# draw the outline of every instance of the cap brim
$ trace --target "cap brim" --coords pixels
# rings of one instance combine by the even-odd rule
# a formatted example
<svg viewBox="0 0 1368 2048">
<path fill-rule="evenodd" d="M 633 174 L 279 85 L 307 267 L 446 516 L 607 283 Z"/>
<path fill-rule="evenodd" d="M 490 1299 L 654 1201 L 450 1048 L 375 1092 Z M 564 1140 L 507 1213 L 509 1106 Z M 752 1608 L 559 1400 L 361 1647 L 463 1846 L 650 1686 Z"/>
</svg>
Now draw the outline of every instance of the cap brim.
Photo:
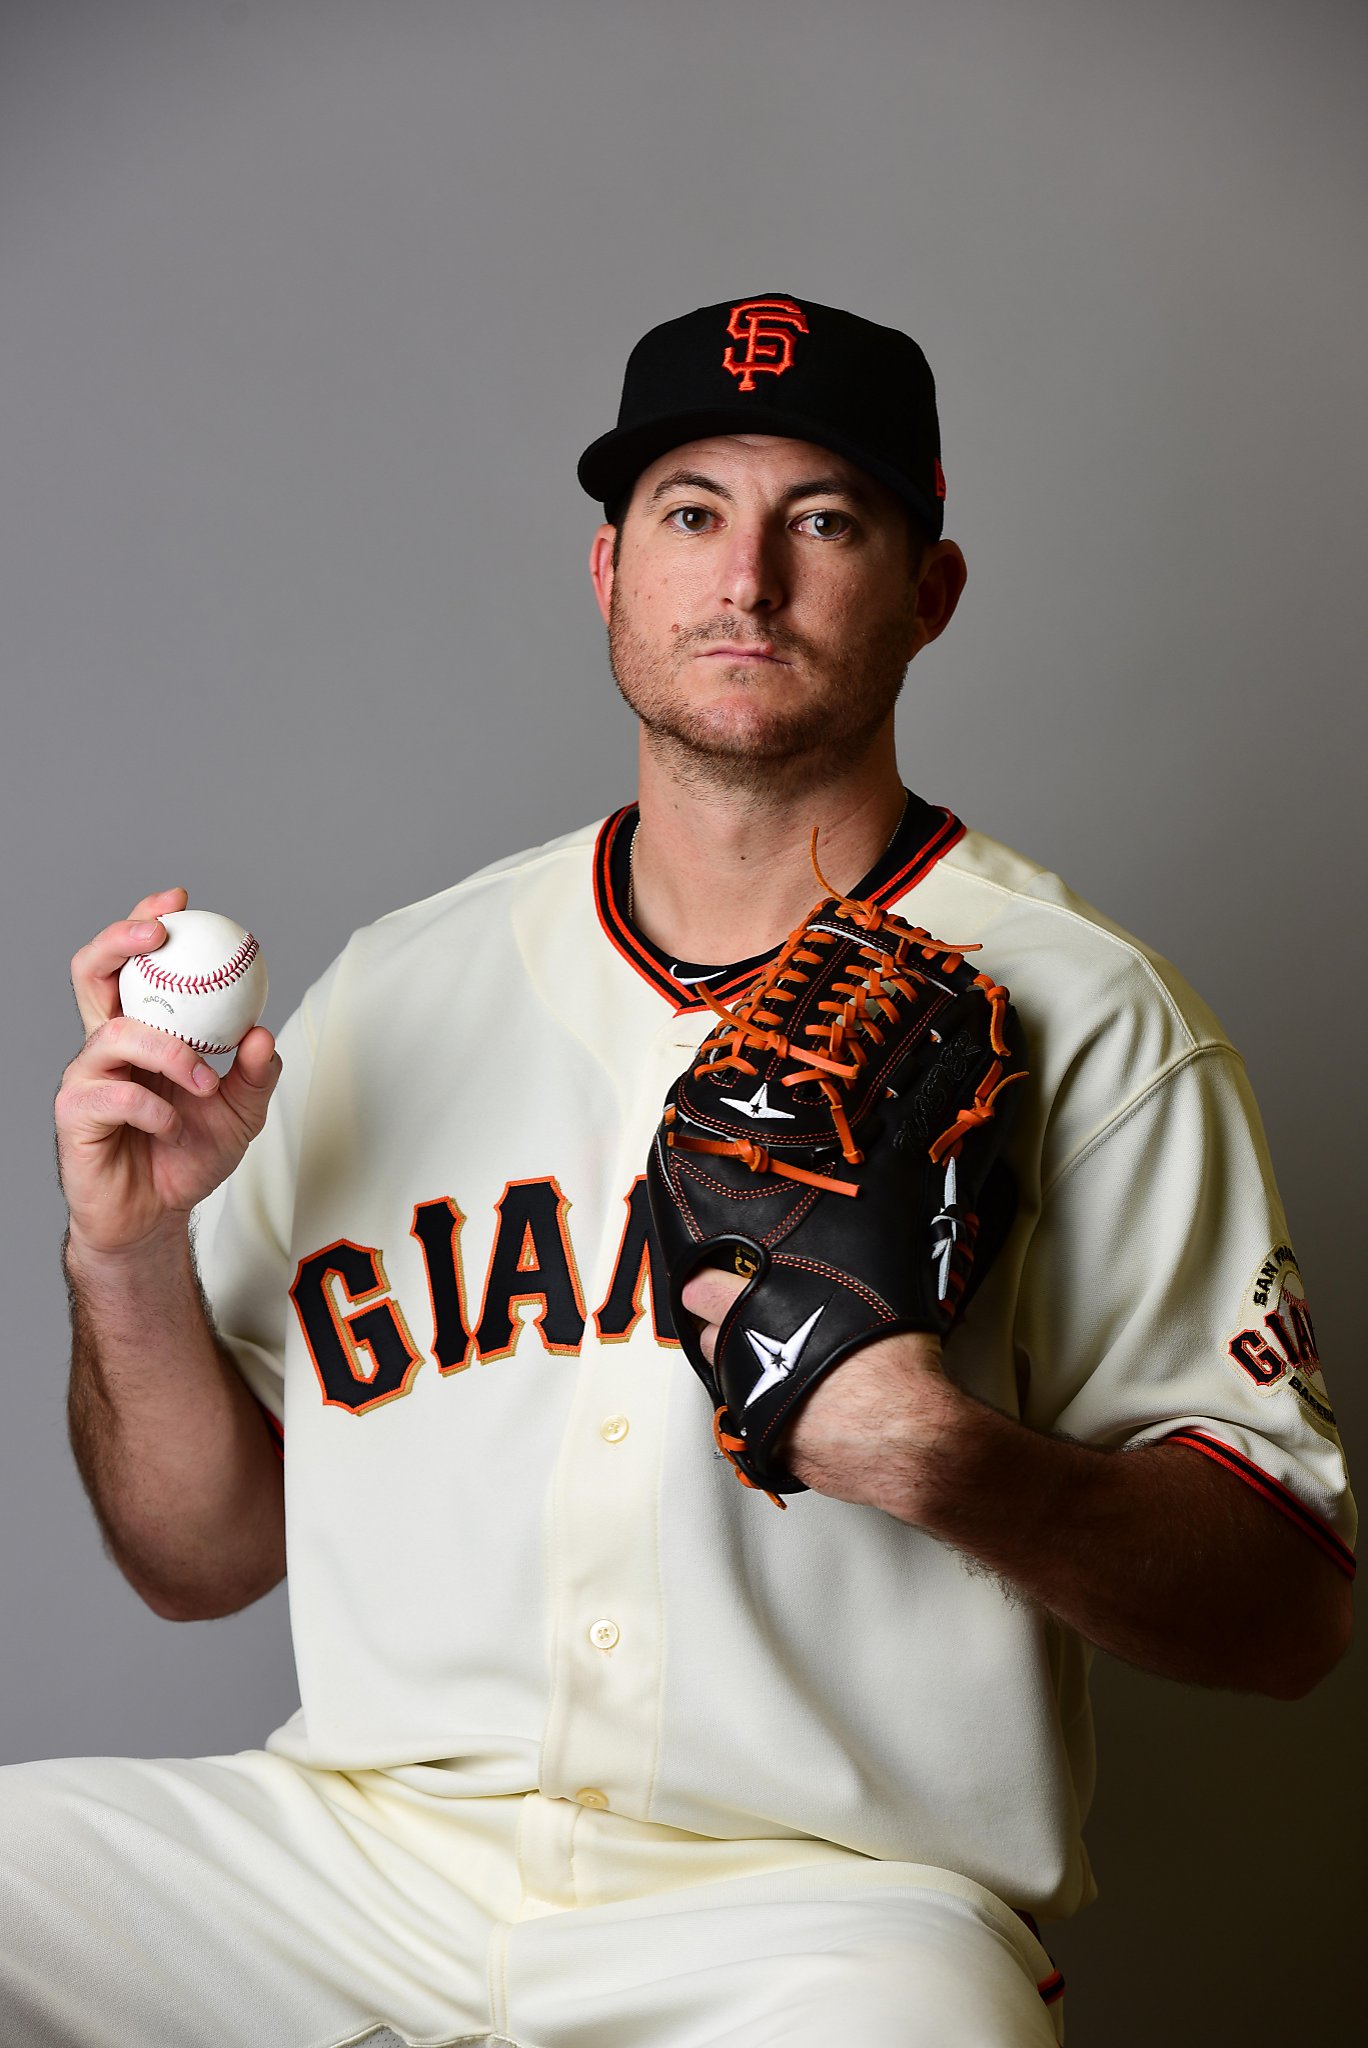
<svg viewBox="0 0 1368 2048">
<path fill-rule="evenodd" d="M 711 436 L 753 432 L 806 441 L 842 456 L 886 486 L 937 539 L 943 528 L 943 505 L 914 489 L 905 476 L 848 438 L 818 429 L 813 420 L 762 404 L 739 415 L 735 409 L 706 410 L 669 415 L 610 432 L 586 448 L 577 465 L 577 477 L 583 489 L 611 513 L 628 494 L 643 470 L 671 449 Z"/>
</svg>

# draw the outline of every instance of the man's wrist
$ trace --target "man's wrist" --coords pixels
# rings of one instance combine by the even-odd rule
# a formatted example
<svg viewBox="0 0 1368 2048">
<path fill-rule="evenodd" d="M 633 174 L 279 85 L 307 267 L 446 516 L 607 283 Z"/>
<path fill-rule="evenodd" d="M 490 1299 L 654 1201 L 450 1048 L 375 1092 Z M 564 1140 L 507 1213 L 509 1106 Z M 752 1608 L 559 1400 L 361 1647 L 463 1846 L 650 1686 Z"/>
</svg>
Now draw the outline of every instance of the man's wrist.
<svg viewBox="0 0 1368 2048">
<path fill-rule="evenodd" d="M 62 1244 L 62 1267 L 73 1303 L 98 1300 L 109 1309 L 178 1290 L 186 1284 L 199 1292 L 187 1216 L 180 1216 L 130 1244 L 108 1245 L 85 1236 L 74 1222 L 69 1224 Z"/>
<path fill-rule="evenodd" d="M 910 1399 L 898 1410 L 890 1432 L 890 1466 L 899 1476 L 899 1491 L 888 1511 L 933 1535 L 944 1536 L 967 1489 L 976 1484 L 973 1474 L 984 1456 L 978 1411 L 980 1407 L 940 1370 L 917 1363 L 910 1385 Z M 909 1337 L 909 1346 L 920 1341 Z"/>
<path fill-rule="evenodd" d="M 944 1381 L 918 1487 L 909 1493 L 905 1517 L 933 1536 L 1011 1578 L 1024 1568 L 1030 1578 L 1056 1555 L 1061 1535 L 1066 1529 L 1075 1548 L 1103 1535 L 1107 1520 L 1107 1483 L 1111 1461 L 1102 1453 L 1036 1429 Z"/>
<path fill-rule="evenodd" d="M 943 1541 L 978 1554 L 993 1547 L 996 1534 L 1046 1511 L 1055 1478 L 1049 1453 L 1060 1446 L 963 1390 L 942 1372 L 920 1385 L 915 1409 L 902 1417 L 898 1462 L 907 1479 L 900 1517 Z"/>
</svg>

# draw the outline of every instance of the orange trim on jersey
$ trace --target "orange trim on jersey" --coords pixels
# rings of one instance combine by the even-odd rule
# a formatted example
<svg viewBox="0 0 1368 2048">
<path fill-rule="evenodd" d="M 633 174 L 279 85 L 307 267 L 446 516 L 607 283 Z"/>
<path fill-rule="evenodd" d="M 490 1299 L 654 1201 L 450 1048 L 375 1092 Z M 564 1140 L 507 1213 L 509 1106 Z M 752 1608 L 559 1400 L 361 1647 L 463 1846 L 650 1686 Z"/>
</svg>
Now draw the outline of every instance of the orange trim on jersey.
<svg viewBox="0 0 1368 2048">
<path fill-rule="evenodd" d="M 1037 1990 L 1040 1997 L 1047 2006 L 1056 2002 L 1064 1995 L 1066 1984 L 1062 1972 L 1056 1968 L 1050 1976 L 1037 1984 Z"/>
<path fill-rule="evenodd" d="M 1352 1580 L 1356 1574 L 1356 1561 L 1353 1553 L 1332 1528 L 1310 1510 L 1276 1479 L 1221 1439 L 1195 1427 L 1186 1427 L 1164 1438 L 1162 1442 L 1183 1444 L 1203 1454 L 1242 1480 L 1292 1522 L 1307 1536 Z"/>
<path fill-rule="evenodd" d="M 658 1297 L 649 1234 L 648 1211 L 643 1215 L 646 1203 L 646 1176 L 636 1177 L 629 1193 L 623 1198 L 626 1214 L 605 1300 L 594 1313 L 593 1320 L 600 1344 L 627 1342 L 646 1311 L 642 1296 L 649 1286 L 652 1328 L 656 1344 L 681 1349 L 677 1335 L 661 1333 Z M 603 1319 L 624 1277 L 623 1262 L 634 1226 L 639 1229 L 640 1243 L 634 1283 L 629 1296 L 632 1313 L 622 1330 L 605 1333 Z"/>
<path fill-rule="evenodd" d="M 612 886 L 611 853 L 618 831 L 637 815 L 637 806 L 628 804 L 605 820 L 599 831 L 593 855 L 593 885 L 596 911 L 603 931 L 618 953 L 671 1005 L 676 1014 L 701 1011 L 708 1003 L 670 975 L 633 931 L 624 906 L 617 903 Z M 933 807 L 941 821 L 925 844 L 886 882 L 872 892 L 868 900 L 884 908 L 919 884 L 936 864 L 965 834 L 967 827 L 945 807 Z M 726 1001 L 750 984 L 763 961 L 756 968 L 709 987 L 709 995 L 716 1001 Z"/>
<path fill-rule="evenodd" d="M 330 1245 L 300 1260 L 290 1294 L 325 1405 L 336 1406 L 358 1416 L 406 1395 L 425 1356 L 416 1345 L 388 1281 L 380 1251 L 341 1237 Z M 335 1264 L 320 1268 L 316 1285 L 336 1336 L 344 1363 L 358 1386 L 370 1385 L 383 1365 L 372 1338 L 356 1336 L 353 1325 L 380 1309 L 386 1311 L 407 1358 L 407 1366 L 396 1384 L 367 1400 L 354 1403 L 336 1399 L 329 1391 L 325 1371 L 317 1355 L 298 1294 L 305 1268 L 341 1249 L 352 1251 L 370 1262 L 373 1284 L 354 1295 L 343 1272 Z M 331 1282 L 339 1282 L 352 1312 L 344 1312 L 332 1292 Z M 373 1368 L 369 1374 L 360 1369 L 362 1352 L 369 1353 Z"/>
<path fill-rule="evenodd" d="M 569 1202 L 555 1176 L 536 1176 L 507 1181 L 495 1204 L 496 1224 L 482 1289 L 480 1313 L 471 1336 L 476 1353 L 482 1364 L 514 1356 L 524 1324 L 516 1309 L 530 1303 L 541 1303 L 541 1312 L 533 1319 L 546 1351 L 558 1355 L 579 1355 L 587 1318 L 584 1294 L 566 1221 Z M 551 1311 L 550 1288 L 533 1288 L 520 1292 L 509 1292 L 506 1299 L 510 1328 L 508 1344 L 485 1350 L 479 1341 L 490 1306 L 490 1287 L 505 1226 L 503 1205 L 514 1187 L 542 1187 L 555 1195 L 555 1219 L 563 1260 L 581 1330 L 573 1344 L 552 1343 L 546 1336 L 545 1323 Z M 530 1217 L 525 1222 L 515 1271 L 540 1275 L 546 1272 L 545 1259 L 539 1256 L 531 1269 L 524 1264 L 530 1243 L 533 1253 L 541 1254 Z"/>
<path fill-rule="evenodd" d="M 460 1237 L 466 1218 L 452 1198 L 444 1197 L 429 1202 L 415 1204 L 410 1230 L 422 1253 L 432 1319 L 433 1339 L 431 1354 L 437 1362 L 439 1373 L 444 1376 L 466 1369 L 474 1357 L 474 1340 L 469 1324 Z M 448 1248 L 455 1300 L 453 1306 L 454 1318 L 464 1342 L 462 1352 L 442 1363 L 438 1346 L 442 1334 L 432 1254 L 419 1226 L 420 1213 L 431 1214 L 438 1209 L 445 1209 L 449 1220 Z"/>
<path fill-rule="evenodd" d="M 259 1398 L 254 1397 L 259 1411 L 271 1434 L 276 1454 L 284 1461 L 284 1428 L 282 1423 Z"/>
<path fill-rule="evenodd" d="M 1037 1982 L 1036 1990 L 1044 2003 L 1053 2005 L 1064 1993 L 1067 1984 L 1061 1970 L 1056 1966 L 1047 1977 Z M 1039 1944 L 1044 1948 L 1039 1925 L 1033 1914 L 1026 1909 L 1014 1909 L 1017 1916 L 1026 1926 Z"/>
<path fill-rule="evenodd" d="M 647 980 L 676 1010 L 688 1006 L 683 988 L 659 964 L 634 933 L 625 915 L 625 907 L 619 909 L 612 891 L 610 859 L 612 845 L 624 822 L 636 815 L 636 805 L 628 805 L 604 821 L 595 844 L 593 863 L 593 882 L 596 910 L 602 927 L 611 944 L 643 978 Z"/>
<path fill-rule="evenodd" d="M 921 881 L 939 861 L 966 835 L 967 827 L 955 815 L 942 807 L 938 807 L 943 823 L 920 850 L 888 881 L 872 892 L 869 901 L 885 909 Z"/>
</svg>

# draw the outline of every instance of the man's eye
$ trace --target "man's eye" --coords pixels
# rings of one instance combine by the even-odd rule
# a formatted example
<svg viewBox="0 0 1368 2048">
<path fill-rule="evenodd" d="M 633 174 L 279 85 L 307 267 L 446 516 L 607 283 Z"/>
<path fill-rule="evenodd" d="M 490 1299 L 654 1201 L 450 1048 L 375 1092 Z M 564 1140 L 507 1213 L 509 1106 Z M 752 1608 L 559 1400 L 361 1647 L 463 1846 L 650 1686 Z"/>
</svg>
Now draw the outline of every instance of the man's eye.
<svg viewBox="0 0 1368 2048">
<path fill-rule="evenodd" d="M 820 510 L 804 515 L 795 523 L 801 528 L 806 527 L 818 538 L 823 540 L 840 538 L 849 531 L 852 523 L 847 515 L 831 510 Z"/>
<path fill-rule="evenodd" d="M 674 526 L 676 530 L 692 533 L 707 531 L 707 524 L 714 516 L 708 508 L 696 504 L 677 508 L 667 515 L 666 523 Z"/>
</svg>

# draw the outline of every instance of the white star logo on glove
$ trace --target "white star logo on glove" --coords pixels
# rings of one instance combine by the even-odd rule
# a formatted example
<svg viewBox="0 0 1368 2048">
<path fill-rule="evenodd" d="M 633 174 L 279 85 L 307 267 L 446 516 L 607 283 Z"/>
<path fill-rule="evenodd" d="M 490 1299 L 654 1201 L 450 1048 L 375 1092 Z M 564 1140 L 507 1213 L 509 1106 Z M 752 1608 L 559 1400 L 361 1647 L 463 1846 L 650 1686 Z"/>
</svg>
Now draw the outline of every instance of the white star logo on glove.
<svg viewBox="0 0 1368 2048">
<path fill-rule="evenodd" d="M 743 1404 L 748 1407 L 764 1393 L 789 1375 L 795 1368 L 811 1333 L 827 1304 L 823 1303 L 787 1340 L 782 1342 L 749 1328 L 743 1332 L 764 1370 Z"/>
<path fill-rule="evenodd" d="M 723 1098 L 723 1104 L 737 1109 L 752 1119 L 773 1119 L 796 1120 L 794 1113 L 784 1111 L 770 1104 L 767 1095 L 767 1083 L 762 1082 L 754 1095 L 747 1099 Z"/>
</svg>

